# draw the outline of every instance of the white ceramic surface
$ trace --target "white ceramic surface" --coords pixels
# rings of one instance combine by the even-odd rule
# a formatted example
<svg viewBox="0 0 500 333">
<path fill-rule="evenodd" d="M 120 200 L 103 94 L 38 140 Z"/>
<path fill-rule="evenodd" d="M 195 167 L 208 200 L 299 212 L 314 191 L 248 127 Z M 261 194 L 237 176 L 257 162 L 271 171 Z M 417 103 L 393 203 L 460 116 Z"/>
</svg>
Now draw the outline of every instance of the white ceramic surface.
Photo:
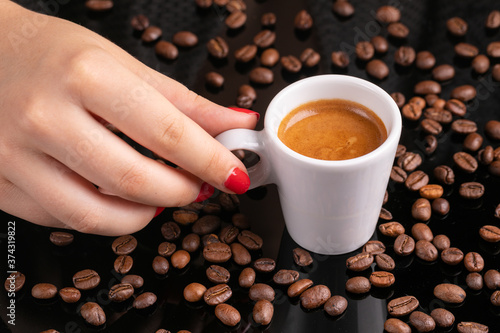
<svg viewBox="0 0 500 333">
<path fill-rule="evenodd" d="M 221 134 L 215 138 L 231 150 L 242 149 L 253 151 L 260 156 L 260 161 L 248 170 L 252 188 L 271 183 L 277 184 L 283 214 L 288 232 L 295 242 L 307 250 L 322 254 L 342 254 L 355 250 L 369 240 L 375 230 L 394 159 L 402 128 L 400 112 L 393 99 L 381 88 L 363 79 L 342 75 L 321 75 L 304 79 L 291 84 L 274 97 L 267 109 L 264 122 L 264 129 L 260 131 L 241 129 L 230 130 Z M 329 161 L 314 159 L 298 154 L 283 144 L 277 137 L 277 131 L 281 121 L 291 110 L 300 105 L 313 100 L 342 98 L 363 104 L 375 112 L 384 123 L 388 132 L 388 139 L 379 147 L 370 153 L 354 159 L 338 161 Z"/>
</svg>

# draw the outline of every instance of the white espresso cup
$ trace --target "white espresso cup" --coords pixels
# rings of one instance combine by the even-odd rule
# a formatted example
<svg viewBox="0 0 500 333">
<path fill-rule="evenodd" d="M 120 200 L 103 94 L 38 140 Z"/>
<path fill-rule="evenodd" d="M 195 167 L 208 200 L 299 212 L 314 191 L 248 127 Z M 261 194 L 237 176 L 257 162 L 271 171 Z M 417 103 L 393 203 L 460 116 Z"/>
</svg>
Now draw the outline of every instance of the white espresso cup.
<svg viewBox="0 0 500 333">
<path fill-rule="evenodd" d="M 266 111 L 263 131 L 234 129 L 222 133 L 215 138 L 230 150 L 244 149 L 256 153 L 260 158 L 259 162 L 248 169 L 252 188 L 272 183 L 277 185 L 282 210 L 287 230 L 294 241 L 307 250 L 321 254 L 344 254 L 359 248 L 371 238 L 378 220 L 401 132 L 402 123 L 399 109 L 393 99 L 381 88 L 363 79 L 342 75 L 320 75 L 300 80 L 286 87 L 273 98 Z M 387 138 L 379 147 L 367 154 L 349 160 L 323 160 L 311 158 L 300 154 L 287 147 L 278 137 L 278 129 L 283 118 L 295 108 L 305 103 L 316 100 L 337 98 L 353 101 L 368 107 L 381 119 L 387 129 Z"/>
</svg>

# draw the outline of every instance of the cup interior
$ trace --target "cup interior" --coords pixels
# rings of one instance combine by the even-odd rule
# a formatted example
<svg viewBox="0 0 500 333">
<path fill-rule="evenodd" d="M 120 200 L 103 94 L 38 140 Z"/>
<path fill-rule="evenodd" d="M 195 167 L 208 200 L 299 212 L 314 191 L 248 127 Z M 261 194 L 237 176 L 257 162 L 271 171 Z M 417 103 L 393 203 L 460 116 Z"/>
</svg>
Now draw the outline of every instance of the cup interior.
<svg viewBox="0 0 500 333">
<path fill-rule="evenodd" d="M 399 140 L 401 128 L 401 117 L 399 109 L 390 95 L 382 89 L 374 84 L 365 80 L 351 76 L 330 74 L 311 77 L 298 81 L 286 87 L 273 98 L 266 112 L 264 127 L 268 135 L 280 148 L 296 158 L 305 160 L 311 163 L 348 163 L 369 157 L 388 146 L 390 141 Z M 348 100 L 364 105 L 376 113 L 384 123 L 387 131 L 387 139 L 383 144 L 373 151 L 365 155 L 353 159 L 337 161 L 328 161 L 311 158 L 297 153 L 283 144 L 277 135 L 278 128 L 284 117 L 295 108 L 307 102 L 323 99 L 336 99 L 336 98 Z"/>
</svg>

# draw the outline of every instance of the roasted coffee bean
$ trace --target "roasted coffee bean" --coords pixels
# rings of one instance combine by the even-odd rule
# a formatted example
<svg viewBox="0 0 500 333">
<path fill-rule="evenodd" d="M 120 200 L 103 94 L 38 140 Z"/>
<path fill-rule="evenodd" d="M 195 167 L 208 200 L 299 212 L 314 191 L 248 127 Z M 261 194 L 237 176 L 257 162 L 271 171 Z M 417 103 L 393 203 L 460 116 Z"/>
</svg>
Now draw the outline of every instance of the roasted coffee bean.
<svg viewBox="0 0 500 333">
<path fill-rule="evenodd" d="M 256 283 L 251 286 L 248 293 L 249 298 L 254 301 L 258 301 L 262 299 L 265 299 L 271 302 L 273 301 L 275 297 L 275 293 L 274 289 L 270 286 L 266 284 L 262 283 Z"/>
<path fill-rule="evenodd" d="M 379 218 L 386 220 L 391 220 L 393 217 L 391 212 L 386 209 L 382 207 L 379 216 Z"/>
<path fill-rule="evenodd" d="M 267 325 L 271 322 L 274 312 L 274 308 L 273 304 L 269 301 L 265 299 L 263 299 L 256 302 L 253 308 L 252 315 L 253 320 L 258 324 L 261 325 Z"/>
<path fill-rule="evenodd" d="M 427 185 L 429 181 L 429 178 L 427 174 L 421 170 L 417 170 L 409 174 L 406 180 L 405 181 L 405 187 L 412 191 L 418 191 L 423 187 Z"/>
<path fill-rule="evenodd" d="M 410 46 L 400 46 L 395 52 L 394 56 L 394 60 L 398 65 L 406 67 L 412 65 L 414 62 L 416 58 L 416 54 L 414 49 Z"/>
<path fill-rule="evenodd" d="M 454 47 L 455 53 L 459 56 L 466 58 L 472 58 L 476 57 L 479 53 L 479 49 L 475 46 L 471 44 L 462 42 L 457 44 Z"/>
<path fill-rule="evenodd" d="M 456 165 L 462 170 L 467 173 L 472 173 L 476 171 L 478 167 L 478 163 L 476 159 L 471 155 L 465 152 L 458 152 L 453 155 L 453 159 Z"/>
<path fill-rule="evenodd" d="M 492 73 L 492 78 L 496 81 L 500 81 L 500 64 L 496 64 L 493 66 Z"/>
<path fill-rule="evenodd" d="M 483 74 L 487 72 L 490 66 L 490 61 L 488 57 L 482 54 L 480 54 L 473 58 L 471 65 L 474 71 L 479 74 Z"/>
<path fill-rule="evenodd" d="M 481 146 L 483 142 L 483 137 L 479 134 L 474 132 L 467 135 L 465 139 L 463 144 L 464 148 L 470 151 L 478 151 Z"/>
<path fill-rule="evenodd" d="M 399 317 L 407 315 L 414 311 L 419 305 L 418 299 L 413 296 L 404 296 L 402 297 L 396 298 L 390 301 L 387 305 L 387 309 L 389 314 L 396 317 Z"/>
<path fill-rule="evenodd" d="M 229 53 L 229 47 L 225 39 L 219 36 L 216 36 L 208 41 L 206 45 L 207 50 L 209 54 L 213 57 L 217 59 L 223 59 L 227 57 Z"/>
<path fill-rule="evenodd" d="M 464 256 L 463 252 L 459 249 L 454 247 L 451 247 L 446 249 L 441 252 L 441 258 L 443 262 L 449 265 L 456 265 L 463 261 Z"/>
<path fill-rule="evenodd" d="M 256 260 L 255 260 L 253 264 L 254 269 L 259 272 L 264 273 L 268 273 L 272 272 L 275 268 L 276 267 L 276 263 L 274 259 L 268 258 L 260 258 Z"/>
<path fill-rule="evenodd" d="M 494 215 L 495 217 L 500 219 L 500 204 L 498 204 L 495 209 Z"/>
<path fill-rule="evenodd" d="M 223 303 L 227 301 L 232 295 L 232 291 L 230 287 L 226 284 L 218 284 L 206 290 L 203 297 L 205 302 L 209 305 L 215 305 Z"/>
<path fill-rule="evenodd" d="M 200 235 L 204 235 L 212 233 L 219 229 L 222 221 L 220 217 L 215 215 L 205 215 L 197 220 L 197 221 L 193 223 L 192 227 L 192 231 L 197 234 Z"/>
<path fill-rule="evenodd" d="M 420 221 L 427 221 L 430 219 L 432 211 L 431 205 L 428 199 L 422 198 L 420 198 L 416 200 L 412 206 L 411 211 L 412 217 Z"/>
<path fill-rule="evenodd" d="M 430 315 L 434 320 L 437 326 L 440 327 L 444 328 L 451 327 L 453 324 L 455 320 L 455 316 L 449 311 L 445 309 L 441 308 L 437 308 L 433 310 L 432 310 L 430 314 Z"/>
<path fill-rule="evenodd" d="M 266 48 L 271 46 L 275 41 L 276 37 L 276 33 L 273 31 L 268 29 L 264 29 L 255 35 L 252 42 L 260 48 Z"/>
<path fill-rule="evenodd" d="M 190 233 L 183 238 L 182 243 L 182 249 L 192 253 L 196 251 L 200 246 L 201 241 L 199 235 L 194 233 Z"/>
<path fill-rule="evenodd" d="M 218 304 L 215 309 L 215 316 L 225 325 L 230 326 L 232 327 L 237 325 L 241 320 L 241 316 L 238 310 L 232 306 L 231 305 L 222 303 L 223 304 Z"/>
<path fill-rule="evenodd" d="M 375 261 L 378 267 L 383 270 L 386 271 L 392 271 L 395 267 L 395 262 L 392 258 L 392 257 L 384 253 L 375 256 Z"/>
<path fill-rule="evenodd" d="M 99 12 L 106 11 L 112 9 L 115 3 L 111 0 L 86 0 L 85 3 L 85 7 L 90 10 L 92 11 Z"/>
<path fill-rule="evenodd" d="M 405 105 L 405 100 L 406 100 L 404 95 L 400 92 L 393 92 L 395 93 L 391 93 L 391 96 L 396 103 L 399 108 L 400 108 Z M 399 144 L 398 147 L 399 149 Z"/>
<path fill-rule="evenodd" d="M 393 166 L 391 171 L 390 178 L 392 180 L 397 183 L 404 183 L 407 178 L 407 174 L 403 169 L 398 166 Z"/>
<path fill-rule="evenodd" d="M 190 210 L 185 210 L 181 209 L 173 212 L 172 215 L 174 221 L 182 225 L 185 225 L 190 224 L 198 220 L 198 213 L 194 211 Z"/>
<path fill-rule="evenodd" d="M 187 266 L 190 261 L 191 258 L 189 252 L 188 252 L 184 250 L 177 250 L 172 254 L 170 259 L 171 261 L 172 266 L 177 269 L 182 269 Z M 203 253 L 205 260 L 205 250 Z M 217 256 L 213 254 L 212 254 L 215 258 Z M 204 250 L 207 248 L 205 246 Z M 215 243 L 218 244 L 222 244 L 220 243 Z M 215 244 L 210 244 L 213 245 Z"/>
<path fill-rule="evenodd" d="M 298 30 L 305 31 L 311 29 L 313 24 L 313 19 L 311 15 L 305 10 L 300 10 L 296 15 L 294 19 L 294 27 Z"/>
<path fill-rule="evenodd" d="M 438 256 L 438 252 L 436 248 L 430 241 L 424 240 L 420 240 L 416 242 L 415 248 L 415 252 L 416 256 L 425 261 L 430 262 L 437 260 Z"/>
<path fill-rule="evenodd" d="M 402 116 L 406 119 L 413 121 L 419 120 L 422 114 L 422 108 L 416 105 L 409 103 L 403 106 L 401 110 L 402 114 Z"/>
<path fill-rule="evenodd" d="M 500 140 L 500 121 L 494 120 L 489 120 L 485 125 L 485 133 L 491 138 L 495 140 Z"/>
<path fill-rule="evenodd" d="M 244 84 L 239 87 L 238 91 L 238 95 L 236 99 L 236 105 L 243 108 L 247 108 L 247 109 L 252 107 L 255 100 L 256 100 L 257 96 L 256 92 L 254 88 L 247 84 Z"/>
<path fill-rule="evenodd" d="M 9 293 L 13 292 L 17 293 L 20 289 L 21 290 L 25 283 L 26 278 L 24 274 L 20 272 L 14 272 L 16 273 L 11 273 L 6 279 L 4 285 L 5 290 Z"/>
<path fill-rule="evenodd" d="M 157 296 L 154 293 L 150 292 L 144 292 L 136 297 L 132 305 L 133 307 L 134 308 L 139 310 L 147 308 L 155 304 L 157 300 Z"/>
<path fill-rule="evenodd" d="M 213 0 L 195 0 L 196 5 L 199 7 L 204 9 L 208 8 L 212 6 L 214 2 Z"/>
<path fill-rule="evenodd" d="M 475 98 L 477 93 L 475 87 L 471 85 L 463 85 L 455 88 L 451 91 L 450 95 L 452 99 L 457 99 L 463 102 L 466 102 L 471 100 Z"/>
<path fill-rule="evenodd" d="M 492 225 L 485 225 L 480 228 L 479 233 L 480 237 L 485 241 L 493 243 L 500 242 L 500 228 L 496 226 Z"/>
<path fill-rule="evenodd" d="M 165 242 L 163 242 L 159 244 L 158 249 L 158 254 L 164 257 L 169 257 L 175 252 L 176 248 L 176 247 L 175 243 Z"/>
<path fill-rule="evenodd" d="M 468 287 L 469 288 L 476 291 L 481 290 L 483 287 L 483 278 L 480 273 L 474 272 L 470 272 L 466 277 L 466 283 Z"/>
<path fill-rule="evenodd" d="M 455 70 L 453 66 L 447 64 L 443 64 L 436 67 L 432 70 L 432 76 L 434 80 L 439 81 L 446 81 L 452 79 L 455 75 Z"/>
<path fill-rule="evenodd" d="M 488 170 L 491 175 L 498 177 L 500 177 L 500 161 L 494 161 L 488 166 Z"/>
<path fill-rule="evenodd" d="M 352 16 L 354 14 L 355 10 L 354 6 L 348 1 L 339 0 L 335 0 L 332 6 L 332 11 L 339 16 L 344 17 L 344 18 Z"/>
<path fill-rule="evenodd" d="M 137 246 L 137 241 L 135 237 L 131 235 L 126 235 L 119 237 L 114 240 L 111 247 L 112 247 L 113 252 L 118 255 L 125 255 L 129 254 L 134 251 Z"/>
<path fill-rule="evenodd" d="M 488 326 L 479 323 L 473 322 L 461 322 L 457 324 L 457 329 L 459 333 L 485 333 L 489 332 L 489 330 Z"/>
<path fill-rule="evenodd" d="M 323 306 L 326 302 L 331 296 L 331 291 L 327 286 L 323 285 L 316 285 L 309 288 L 303 292 L 300 296 L 300 302 L 303 308 L 308 309 L 314 309 Z"/>
<path fill-rule="evenodd" d="M 378 59 L 374 59 L 374 60 L 369 61 L 366 66 L 366 70 L 368 74 L 377 79 L 382 80 L 386 78 L 389 74 L 389 68 L 382 60 Z"/>
<path fill-rule="evenodd" d="M 426 107 L 426 100 L 423 98 L 419 96 L 413 96 L 408 102 L 408 104 L 412 104 L 422 109 Z"/>
<path fill-rule="evenodd" d="M 451 99 L 446 102 L 444 109 L 449 111 L 453 114 L 459 116 L 464 116 L 466 112 L 466 107 L 464 103 L 461 100 L 457 99 Z"/>
<path fill-rule="evenodd" d="M 345 312 L 347 308 L 348 304 L 348 302 L 346 298 L 342 296 L 338 295 L 333 295 L 335 296 L 332 296 L 325 302 L 324 307 L 325 312 L 331 316 L 338 316 Z"/>
<path fill-rule="evenodd" d="M 388 318 L 384 323 L 384 330 L 388 332 L 389 333 L 411 333 L 411 329 L 410 326 L 401 320 L 396 318 Z"/>
<path fill-rule="evenodd" d="M 409 319 L 411 325 L 416 328 L 418 332 L 430 332 L 434 330 L 436 325 L 435 321 L 434 320 L 431 316 L 424 313 L 424 312 L 419 311 L 415 311 L 410 314 Z"/>
<path fill-rule="evenodd" d="M 440 234 L 441 235 L 436 235 L 432 241 L 432 242 L 436 248 L 440 251 L 442 251 L 450 247 L 450 240 L 448 237 L 448 236 Z"/>
<path fill-rule="evenodd" d="M 414 87 L 414 93 L 418 95 L 436 94 L 440 94 L 441 92 L 441 86 L 438 82 L 431 80 L 425 80 L 417 83 Z"/>
<path fill-rule="evenodd" d="M 183 292 L 183 296 L 186 301 L 191 302 L 196 302 L 200 301 L 203 297 L 207 289 L 205 286 L 199 283 L 195 282 L 189 284 L 184 288 Z"/>
<path fill-rule="evenodd" d="M 293 73 L 297 73 L 301 70 L 302 66 L 302 64 L 300 60 L 296 57 L 292 55 L 288 55 L 286 56 L 282 56 L 280 60 L 280 62 L 283 68 L 288 72 Z"/>
<path fill-rule="evenodd" d="M 296 281 L 289 286 L 287 290 L 287 294 L 288 296 L 293 298 L 294 297 L 301 296 L 299 295 L 313 285 L 313 281 L 309 279 L 301 279 Z"/>
<path fill-rule="evenodd" d="M 294 270 L 285 269 L 281 269 L 273 275 L 273 282 L 279 285 L 290 285 L 298 280 L 299 276 L 299 272 Z"/>
<path fill-rule="evenodd" d="M 494 10 L 490 12 L 486 20 L 485 24 L 486 28 L 491 29 L 496 29 L 500 27 L 500 11 L 498 10 Z"/>
<path fill-rule="evenodd" d="M 207 268 L 206 273 L 208 280 L 214 283 L 220 284 L 229 282 L 230 277 L 230 272 L 225 268 L 221 266 L 217 265 L 212 265 Z"/>
<path fill-rule="evenodd" d="M 299 58 L 302 64 L 307 67 L 312 67 L 316 66 L 319 62 L 321 58 L 320 54 L 313 49 L 311 48 L 306 48 L 301 53 Z"/>
<path fill-rule="evenodd" d="M 348 292 L 356 294 L 360 294 L 369 292 L 371 288 L 371 284 L 369 279 L 363 276 L 357 276 L 347 279 L 345 288 Z"/>
<path fill-rule="evenodd" d="M 384 235 L 390 237 L 397 237 L 400 235 L 405 233 L 405 229 L 401 223 L 394 221 L 393 222 L 389 222 L 385 223 L 379 225 L 379 231 Z"/>
<path fill-rule="evenodd" d="M 88 302 L 84 304 L 83 304 L 81 308 L 80 309 L 80 313 L 86 322 L 94 326 L 99 326 L 104 325 L 106 321 L 106 317 L 105 313 L 99 304 L 98 304 L 94 302 Z"/>
<path fill-rule="evenodd" d="M 296 265 L 303 267 L 311 265 L 313 262 L 313 260 L 309 252 L 301 248 L 294 248 L 293 251 L 293 258 Z"/>
<path fill-rule="evenodd" d="M 268 67 L 272 67 L 276 65 L 280 58 L 280 54 L 278 50 L 274 48 L 267 48 L 269 49 L 264 50 L 261 55 L 260 57 L 260 61 L 262 65 Z"/>
<path fill-rule="evenodd" d="M 74 239 L 74 235 L 70 233 L 61 231 L 53 231 L 52 233 L 51 231 L 49 238 L 52 243 L 57 246 L 67 246 L 72 243 Z"/>
<path fill-rule="evenodd" d="M 165 257 L 160 256 L 156 256 L 153 260 L 152 265 L 154 272 L 160 275 L 165 275 L 169 271 L 170 265 L 168 261 Z"/>
<path fill-rule="evenodd" d="M 101 280 L 99 274 L 95 271 L 91 269 L 85 269 L 74 274 L 72 278 L 73 283 L 76 288 L 82 290 L 89 290 L 94 288 L 98 286 Z"/>
<path fill-rule="evenodd" d="M 146 43 L 150 43 L 155 41 L 159 39 L 162 35 L 162 29 L 157 26 L 148 26 L 143 32 L 141 36 L 142 41 Z"/>
<path fill-rule="evenodd" d="M 432 199 L 436 199 L 442 196 L 444 191 L 442 186 L 435 184 L 427 184 L 419 189 L 419 194 L 424 198 L 432 200 Z"/>
<path fill-rule="evenodd" d="M 454 171 L 449 166 L 445 165 L 438 165 L 433 171 L 433 173 L 437 180 L 441 183 L 445 185 L 450 185 L 454 183 L 455 179 Z"/>
<path fill-rule="evenodd" d="M 500 42 L 497 41 L 493 41 L 487 45 L 487 55 L 493 58 L 497 58 L 500 57 Z"/>
<path fill-rule="evenodd" d="M 179 237 L 181 232 L 180 228 L 178 224 L 174 222 L 167 222 L 163 224 L 161 228 L 161 232 L 163 236 L 167 241 L 171 242 L 177 240 Z"/>
<path fill-rule="evenodd" d="M 245 267 L 241 272 L 238 279 L 238 282 L 241 288 L 249 288 L 255 283 L 256 273 L 254 269 L 250 267 Z"/>
<path fill-rule="evenodd" d="M 271 27 L 275 25 L 277 21 L 277 15 L 271 12 L 269 12 L 267 13 L 262 14 L 261 19 L 260 21 L 262 26 L 267 27 Z"/>
<path fill-rule="evenodd" d="M 440 123 L 441 124 L 447 124 L 451 123 L 453 116 L 449 111 L 442 109 L 436 108 L 430 107 L 432 108 L 428 108 L 424 111 L 424 115 L 426 119 L 431 119 Z"/>
<path fill-rule="evenodd" d="M 356 44 L 355 48 L 355 52 L 358 58 L 362 60 L 370 60 L 374 55 L 375 51 L 373 45 L 368 41 L 361 41 Z"/>
<path fill-rule="evenodd" d="M 77 289 L 73 287 L 67 287 L 60 289 L 58 293 L 60 297 L 65 303 L 75 303 L 79 301 L 81 297 L 81 292 Z"/>
<path fill-rule="evenodd" d="M 489 269 L 484 275 L 484 283 L 488 289 L 493 290 L 494 290 L 500 287 L 500 272 L 496 270 L 492 269 Z"/>
<path fill-rule="evenodd" d="M 50 283 L 37 283 L 32 287 L 31 294 L 34 298 L 39 299 L 50 299 L 56 296 L 58 291 L 57 287 L 54 285 Z"/>
<path fill-rule="evenodd" d="M 130 274 L 125 276 L 121 279 L 121 283 L 126 283 L 130 284 L 135 288 L 133 289 L 138 289 L 142 287 L 144 283 L 144 279 L 141 276 L 137 275 Z"/>
<path fill-rule="evenodd" d="M 363 252 L 350 257 L 346 260 L 346 266 L 349 270 L 356 271 L 361 271 L 365 270 L 370 267 L 374 260 L 373 254 L 365 252 Z"/>
<path fill-rule="evenodd" d="M 443 283 L 436 286 L 433 291 L 434 296 L 441 300 L 445 302 L 452 303 L 456 304 L 461 303 L 465 300 L 466 296 L 466 292 L 459 286 L 454 284 L 447 283 Z"/>
<path fill-rule="evenodd" d="M 483 270 L 484 266 L 484 260 L 482 256 L 479 253 L 475 252 L 469 252 L 465 255 L 464 260 L 464 265 L 466 269 L 470 272 L 479 272 Z"/>
<path fill-rule="evenodd" d="M 435 94 L 426 94 L 425 97 L 426 105 L 430 107 L 433 107 L 438 100 L 444 101 L 445 104 L 445 101 L 439 98 L 439 96 Z"/>
<path fill-rule="evenodd" d="M 405 152 L 404 154 L 400 156 L 397 160 L 397 165 L 405 170 L 405 171 L 410 172 L 414 171 L 416 168 L 420 166 L 422 162 L 422 158 L 418 153 L 410 152 Z"/>
<path fill-rule="evenodd" d="M 230 29 L 237 29 L 241 28 L 245 24 L 247 20 L 247 16 L 244 12 L 240 11 L 234 11 L 226 17 L 225 22 L 226 26 Z"/>
<path fill-rule="evenodd" d="M 376 19 L 381 23 L 392 23 L 397 22 L 400 20 L 401 16 L 400 10 L 396 7 L 388 5 L 384 5 L 384 6 L 379 7 L 376 12 Z"/>
<path fill-rule="evenodd" d="M 401 256 L 405 256 L 409 255 L 414 251 L 415 247 L 415 242 L 413 238 L 405 234 L 400 234 L 396 239 L 394 243 L 394 252 L 399 255 Z"/>
<path fill-rule="evenodd" d="M 231 13 L 235 11 L 246 11 L 247 7 L 245 1 L 241 0 L 229 0 L 225 6 L 226 10 L 227 10 Z"/>
<path fill-rule="evenodd" d="M 249 250 L 258 250 L 262 247 L 263 241 L 261 237 L 254 233 L 248 230 L 242 230 L 238 236 L 238 241 Z"/>
<path fill-rule="evenodd" d="M 173 44 L 167 41 L 161 40 L 155 44 L 155 53 L 159 56 L 164 58 L 168 60 L 173 60 L 177 59 L 179 52 L 177 47 Z"/>
<path fill-rule="evenodd" d="M 125 274 L 129 272 L 130 271 L 132 267 L 134 262 L 132 257 L 127 255 L 120 255 L 115 259 L 114 264 L 114 269 L 117 273 L 121 274 Z"/>
<path fill-rule="evenodd" d="M 366 242 L 362 249 L 363 252 L 372 254 L 374 256 L 378 254 L 384 253 L 386 249 L 385 245 L 380 241 L 376 240 L 372 240 L 370 241 Z"/>
<path fill-rule="evenodd" d="M 131 25 L 133 29 L 138 31 L 142 31 L 149 27 L 150 23 L 149 18 L 146 16 L 142 14 L 137 14 L 139 15 L 135 15 L 131 20 Z"/>
<path fill-rule="evenodd" d="M 450 206 L 449 201 L 444 198 L 438 198 L 433 200 L 431 205 L 432 211 L 433 212 L 443 216 L 449 213 L 450 209 Z"/>
<path fill-rule="evenodd" d="M 432 119 L 426 118 L 421 121 L 421 127 L 425 133 L 427 133 L 433 135 L 439 135 L 442 131 L 442 125 L 438 122 Z"/>
<path fill-rule="evenodd" d="M 496 290 L 498 291 L 493 292 L 490 298 L 491 303 L 495 306 L 500 306 L 500 290 Z"/>
<path fill-rule="evenodd" d="M 415 223 L 412 227 L 411 232 L 414 239 L 418 241 L 419 240 L 426 240 L 430 242 L 432 241 L 434 237 L 432 231 L 429 227 L 429 226 L 423 223 Z"/>
<path fill-rule="evenodd" d="M 462 184 L 461 184 L 459 188 L 459 192 L 460 196 L 466 199 L 477 199 L 483 196 L 485 190 L 483 185 L 477 182 L 467 182 Z"/>
<path fill-rule="evenodd" d="M 249 252 L 244 246 L 239 243 L 232 243 L 230 246 L 232 257 L 235 263 L 242 266 L 249 264 L 251 261 L 251 256 Z"/>
<path fill-rule="evenodd" d="M 251 82 L 264 85 L 271 84 L 274 80 L 274 74 L 270 69 L 263 67 L 256 67 L 250 71 L 249 76 Z"/>
<path fill-rule="evenodd" d="M 410 31 L 408 27 L 402 23 L 400 22 L 391 22 L 387 27 L 387 31 L 389 35 L 395 38 L 403 39 L 407 37 L 408 36 Z"/>
<path fill-rule="evenodd" d="M 133 295 L 134 291 L 134 289 L 132 285 L 127 283 L 121 283 L 119 284 L 113 285 L 110 289 L 108 293 L 108 297 L 111 301 L 116 302 L 120 302 L 124 301 L 128 299 Z"/>
<path fill-rule="evenodd" d="M 421 51 L 416 54 L 416 59 L 415 63 L 417 68 L 424 70 L 426 70 L 430 69 L 434 66 L 436 62 L 436 58 L 435 57 L 431 52 L 427 51 Z"/>
<path fill-rule="evenodd" d="M 224 243 L 229 244 L 233 243 L 236 239 L 239 233 L 240 232 L 238 228 L 232 225 L 228 225 L 224 227 L 220 230 L 219 236 L 219 240 Z"/>
<path fill-rule="evenodd" d="M 385 288 L 393 285 L 395 281 L 395 278 L 393 274 L 389 272 L 385 271 L 376 271 L 371 273 L 369 280 L 372 285 L 376 287 Z"/>
<path fill-rule="evenodd" d="M 483 149 L 479 150 L 477 157 L 478 161 L 482 164 L 484 165 L 488 165 L 493 162 L 494 158 L 494 151 L 492 146 L 488 145 Z"/>
<path fill-rule="evenodd" d="M 339 68 L 346 68 L 349 64 L 350 63 L 349 56 L 345 51 L 333 51 L 331 55 L 331 58 L 333 65 Z"/>
<path fill-rule="evenodd" d="M 224 77 L 220 74 L 216 72 L 212 71 L 205 74 L 205 80 L 209 86 L 216 88 L 221 88 L 224 84 Z"/>
<path fill-rule="evenodd" d="M 174 33 L 172 37 L 172 42 L 176 45 L 180 47 L 188 48 L 196 46 L 198 43 L 198 37 L 193 33 L 189 31 L 179 31 L 175 33 Z"/>
<path fill-rule="evenodd" d="M 215 243 L 219 243 L 220 241 L 217 235 L 215 234 L 206 234 L 208 235 L 203 235 L 201 239 L 203 246 L 207 246 L 209 244 Z"/>
<path fill-rule="evenodd" d="M 468 25 L 462 18 L 458 17 L 452 17 L 446 21 L 446 26 L 448 31 L 452 34 L 456 36 L 464 36 L 466 33 L 468 29 Z"/>
<path fill-rule="evenodd" d="M 235 59 L 239 62 L 245 63 L 249 62 L 255 58 L 258 49 L 256 45 L 252 44 L 248 44 L 243 46 L 235 51 L 234 54 Z"/>
</svg>

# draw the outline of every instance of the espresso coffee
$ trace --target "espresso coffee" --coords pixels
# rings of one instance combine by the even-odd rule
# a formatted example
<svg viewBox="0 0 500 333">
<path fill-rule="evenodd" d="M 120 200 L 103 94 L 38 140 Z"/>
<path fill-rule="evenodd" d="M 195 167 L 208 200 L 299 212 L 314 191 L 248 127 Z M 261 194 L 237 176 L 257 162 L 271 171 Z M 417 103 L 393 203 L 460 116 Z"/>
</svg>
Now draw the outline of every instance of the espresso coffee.
<svg viewBox="0 0 500 333">
<path fill-rule="evenodd" d="M 387 131 L 382 121 L 373 111 L 358 103 L 341 99 L 323 99 L 306 103 L 294 109 L 282 120 L 278 130 L 278 136 L 283 143 L 291 149 L 301 154 L 312 158 L 324 160 L 343 160 L 355 158 L 366 154 L 374 150 L 382 144 L 387 138 Z"/>
</svg>

